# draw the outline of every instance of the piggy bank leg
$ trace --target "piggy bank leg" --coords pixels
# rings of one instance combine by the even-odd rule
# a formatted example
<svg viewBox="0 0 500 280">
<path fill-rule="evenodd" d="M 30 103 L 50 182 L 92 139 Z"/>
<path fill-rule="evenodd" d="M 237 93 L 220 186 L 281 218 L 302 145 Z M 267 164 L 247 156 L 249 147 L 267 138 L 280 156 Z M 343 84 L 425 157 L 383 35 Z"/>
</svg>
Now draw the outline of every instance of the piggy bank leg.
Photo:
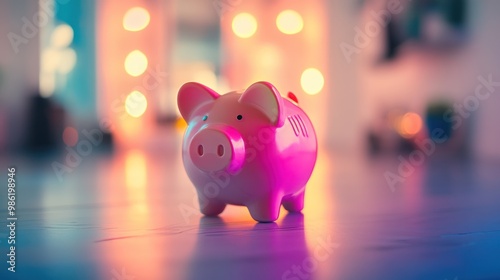
<svg viewBox="0 0 500 280">
<path fill-rule="evenodd" d="M 295 195 L 288 198 L 284 198 L 283 201 L 283 205 L 286 210 L 290 212 L 301 212 L 304 206 L 304 195 L 305 191 L 304 190 L 300 192 L 301 193 Z"/>
<path fill-rule="evenodd" d="M 201 213 L 207 216 L 216 216 L 222 213 L 226 206 L 226 204 L 213 199 L 207 198 L 206 197 L 202 195 L 198 195 L 199 202 L 200 208 Z"/>
<path fill-rule="evenodd" d="M 281 204 L 281 197 L 275 196 L 270 196 L 272 197 L 263 198 L 248 205 L 247 206 L 251 215 L 253 219 L 259 222 L 274 222 L 278 218 L 280 210 Z"/>
</svg>

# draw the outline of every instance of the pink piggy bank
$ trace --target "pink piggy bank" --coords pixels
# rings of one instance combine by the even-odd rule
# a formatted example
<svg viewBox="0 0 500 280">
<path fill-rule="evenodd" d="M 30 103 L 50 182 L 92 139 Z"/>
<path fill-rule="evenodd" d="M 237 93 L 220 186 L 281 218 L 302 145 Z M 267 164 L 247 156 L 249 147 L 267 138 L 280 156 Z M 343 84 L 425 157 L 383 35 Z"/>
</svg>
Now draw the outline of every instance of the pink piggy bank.
<svg viewBox="0 0 500 280">
<path fill-rule="evenodd" d="M 187 83 L 182 86 L 178 95 L 178 106 L 181 114 L 188 124 L 184 138 L 182 150 L 184 166 L 189 177 L 196 188 L 201 212 L 209 216 L 216 216 L 224 210 L 227 204 L 246 206 L 254 220 L 261 222 L 272 222 L 278 218 L 281 204 L 290 212 L 299 212 L 303 209 L 305 187 L 313 170 L 317 156 L 317 140 L 312 123 L 303 110 L 294 103 L 282 97 L 273 85 L 267 82 L 256 82 L 243 93 L 233 92 L 221 95 L 209 88 L 197 83 Z M 297 100 L 290 92 L 290 99 Z"/>
</svg>

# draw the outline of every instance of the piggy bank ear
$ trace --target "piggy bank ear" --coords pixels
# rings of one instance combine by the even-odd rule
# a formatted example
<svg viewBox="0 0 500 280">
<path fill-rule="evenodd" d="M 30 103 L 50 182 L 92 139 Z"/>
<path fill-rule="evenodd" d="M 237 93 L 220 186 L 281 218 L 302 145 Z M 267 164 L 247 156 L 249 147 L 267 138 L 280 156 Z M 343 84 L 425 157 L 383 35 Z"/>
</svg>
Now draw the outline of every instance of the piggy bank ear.
<svg viewBox="0 0 500 280">
<path fill-rule="evenodd" d="M 177 101 L 179 110 L 183 118 L 188 122 L 193 118 L 192 114 L 196 108 L 208 102 L 211 102 L 218 98 L 220 95 L 211 89 L 205 86 L 198 83 L 190 82 L 183 85 L 179 90 Z"/>
<path fill-rule="evenodd" d="M 283 126 L 284 122 L 284 107 L 283 100 L 280 94 L 275 87 L 271 84 L 267 82 L 258 82 L 251 85 L 242 95 L 239 100 L 239 102 L 251 105 L 262 112 L 266 115 L 273 125 L 279 127 Z"/>
</svg>

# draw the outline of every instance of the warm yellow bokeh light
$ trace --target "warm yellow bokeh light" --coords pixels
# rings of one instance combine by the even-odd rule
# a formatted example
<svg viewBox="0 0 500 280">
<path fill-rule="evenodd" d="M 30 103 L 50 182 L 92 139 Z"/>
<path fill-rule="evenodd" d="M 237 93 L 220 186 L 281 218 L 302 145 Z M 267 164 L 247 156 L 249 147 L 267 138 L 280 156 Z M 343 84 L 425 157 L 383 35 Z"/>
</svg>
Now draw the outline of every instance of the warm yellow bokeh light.
<svg viewBox="0 0 500 280">
<path fill-rule="evenodd" d="M 140 92 L 136 90 L 136 91 L 131 92 L 127 97 L 125 101 L 125 109 L 128 114 L 133 117 L 137 118 L 143 115 L 147 108 L 147 100 L 145 96 Z"/>
<path fill-rule="evenodd" d="M 150 21 L 150 16 L 149 12 L 145 9 L 141 7 L 136 7 L 129 9 L 125 14 L 123 20 L 123 26 L 125 30 L 132 31 L 138 31 L 142 30 L 147 27 Z"/>
<path fill-rule="evenodd" d="M 324 79 L 323 75 L 318 69 L 314 68 L 308 68 L 302 73 L 300 83 L 301 81 L 301 86 L 302 88 L 307 94 L 314 95 L 318 93 L 323 89 L 324 83 Z"/>
<path fill-rule="evenodd" d="M 137 150 L 131 150 L 127 152 L 125 162 L 125 177 L 126 175 L 125 182 L 127 187 L 133 189 L 142 189 L 146 187 L 147 177 L 147 171 L 146 160 L 144 155 L 141 151 Z"/>
<path fill-rule="evenodd" d="M 207 86 L 211 88 L 216 88 L 217 86 L 217 77 L 213 70 L 207 69 L 200 69 L 200 70 L 193 73 L 193 78 L 192 78 L 194 82 L 197 82 Z"/>
<path fill-rule="evenodd" d="M 40 78 L 39 85 L 40 95 L 45 98 L 52 96 L 55 90 L 56 86 L 56 80 L 55 76 L 53 72 L 43 72 L 45 73 L 40 73 Z"/>
<path fill-rule="evenodd" d="M 74 32 L 71 26 L 70 26 L 66 24 L 62 24 L 55 27 L 51 35 L 50 42 L 51 46 L 58 48 L 63 48 L 67 47 L 72 43 L 74 36 Z"/>
<path fill-rule="evenodd" d="M 235 34 L 239 37 L 244 38 L 248 38 L 254 35 L 257 29 L 257 22 L 254 16 L 248 13 L 241 13 L 237 15 L 233 18 L 232 25 L 232 29 Z"/>
<path fill-rule="evenodd" d="M 148 60 L 145 54 L 138 50 L 134 50 L 128 54 L 125 60 L 125 69 L 128 74 L 132 76 L 136 77 L 144 73 L 146 70 L 148 66 Z"/>
<path fill-rule="evenodd" d="M 55 72 L 58 68 L 60 64 L 61 57 L 60 56 L 61 51 L 54 48 L 46 48 L 41 52 L 41 56 L 40 71 L 43 72 Z"/>
<path fill-rule="evenodd" d="M 400 118 L 397 127 L 397 129 L 400 135 L 406 138 L 410 138 L 414 136 L 421 130 L 422 126 L 423 123 L 421 118 L 418 114 L 410 112 L 411 113 L 407 113 Z"/>
<path fill-rule="evenodd" d="M 297 12 L 293 10 L 284 10 L 277 16 L 276 21 L 277 28 L 283 33 L 286 34 L 290 34 L 288 35 L 299 33 L 303 28 L 303 20 L 300 14 Z"/>
<path fill-rule="evenodd" d="M 79 138 L 78 131 L 74 128 L 70 126 L 69 126 L 65 128 L 63 132 L 63 140 L 64 144 L 70 147 L 72 147 L 76 145 L 78 141 Z"/>
</svg>

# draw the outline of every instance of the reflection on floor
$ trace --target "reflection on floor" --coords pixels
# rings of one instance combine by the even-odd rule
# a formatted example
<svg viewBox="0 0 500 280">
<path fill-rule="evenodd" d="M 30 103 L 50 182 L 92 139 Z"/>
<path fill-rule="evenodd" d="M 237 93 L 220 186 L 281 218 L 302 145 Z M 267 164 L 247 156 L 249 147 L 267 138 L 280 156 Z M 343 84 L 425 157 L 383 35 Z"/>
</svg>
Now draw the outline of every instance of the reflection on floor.
<svg viewBox="0 0 500 280">
<path fill-rule="evenodd" d="M 384 176 L 385 171 L 397 172 L 398 161 L 339 156 L 323 150 L 306 192 L 306 207 L 302 214 L 288 214 L 283 210 L 277 223 L 256 224 L 244 207 L 229 206 L 219 218 L 202 217 L 199 213 L 194 189 L 184 172 L 177 139 L 170 147 L 152 152 L 138 149 L 119 151 L 113 154 L 91 154 L 58 181 L 50 163 L 61 158 L 26 159 L 21 157 L 0 160 L 3 166 L 14 164 L 17 168 L 18 187 L 17 272 L 13 275 L 4 268 L 0 272 L 0 279 L 314 279 L 500 279 L 500 171 L 500 166 L 493 163 L 467 162 L 430 158 L 394 188 L 390 188 Z M 1 230 L 1 251 L 7 252 L 7 231 Z M 6 209 L 2 207 L 2 215 L 6 217 Z M 1 174 L 3 182 L 7 174 Z"/>
</svg>

